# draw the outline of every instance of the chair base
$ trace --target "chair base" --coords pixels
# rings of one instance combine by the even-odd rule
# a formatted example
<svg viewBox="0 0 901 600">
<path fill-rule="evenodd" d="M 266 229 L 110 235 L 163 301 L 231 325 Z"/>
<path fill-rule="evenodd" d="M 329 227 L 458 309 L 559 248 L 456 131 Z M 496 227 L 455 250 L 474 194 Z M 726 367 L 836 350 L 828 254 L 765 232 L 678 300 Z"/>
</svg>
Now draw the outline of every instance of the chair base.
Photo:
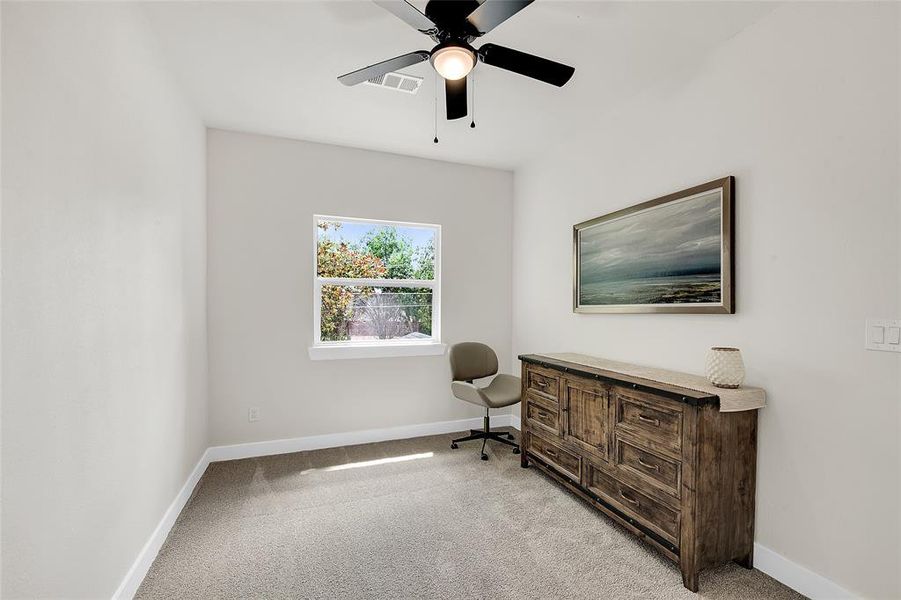
<svg viewBox="0 0 901 600">
<path fill-rule="evenodd" d="M 485 452 L 485 446 L 488 440 L 493 440 L 513 447 L 513 454 L 519 454 L 520 450 L 519 445 L 514 442 L 515 438 L 511 433 L 500 431 L 491 431 L 490 429 L 488 412 L 486 408 L 486 414 L 484 418 L 484 430 L 470 430 L 470 435 L 460 438 L 452 440 L 451 449 L 458 449 L 458 443 L 482 439 L 482 446 L 480 455 L 481 460 L 488 461 L 488 456 Z"/>
</svg>

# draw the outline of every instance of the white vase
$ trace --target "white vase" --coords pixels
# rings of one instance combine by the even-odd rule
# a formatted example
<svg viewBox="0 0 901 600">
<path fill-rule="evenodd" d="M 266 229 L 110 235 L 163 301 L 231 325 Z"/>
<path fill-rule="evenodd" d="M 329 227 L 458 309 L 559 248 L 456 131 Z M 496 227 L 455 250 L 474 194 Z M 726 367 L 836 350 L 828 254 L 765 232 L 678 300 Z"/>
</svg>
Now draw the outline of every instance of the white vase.
<svg viewBox="0 0 901 600">
<path fill-rule="evenodd" d="M 740 351 L 736 348 L 720 347 L 714 347 L 709 350 L 706 360 L 706 377 L 715 386 L 725 388 L 739 388 L 743 382 L 745 374 L 743 362 Z"/>
</svg>

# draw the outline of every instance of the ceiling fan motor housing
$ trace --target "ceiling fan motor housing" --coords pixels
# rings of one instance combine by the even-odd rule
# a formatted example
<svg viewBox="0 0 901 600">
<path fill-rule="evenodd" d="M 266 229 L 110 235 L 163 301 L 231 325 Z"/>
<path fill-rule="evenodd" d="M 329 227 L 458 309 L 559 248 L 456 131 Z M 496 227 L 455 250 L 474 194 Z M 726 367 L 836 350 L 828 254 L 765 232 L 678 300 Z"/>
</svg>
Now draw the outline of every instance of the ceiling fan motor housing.
<svg viewBox="0 0 901 600">
<path fill-rule="evenodd" d="M 466 20 L 467 16 L 481 5 L 477 0 L 459 0 L 455 1 L 439 0 L 430 0 L 425 7 L 425 14 L 437 27 L 436 40 L 441 42 L 453 40 L 470 42 L 481 34 L 476 27 Z"/>
</svg>

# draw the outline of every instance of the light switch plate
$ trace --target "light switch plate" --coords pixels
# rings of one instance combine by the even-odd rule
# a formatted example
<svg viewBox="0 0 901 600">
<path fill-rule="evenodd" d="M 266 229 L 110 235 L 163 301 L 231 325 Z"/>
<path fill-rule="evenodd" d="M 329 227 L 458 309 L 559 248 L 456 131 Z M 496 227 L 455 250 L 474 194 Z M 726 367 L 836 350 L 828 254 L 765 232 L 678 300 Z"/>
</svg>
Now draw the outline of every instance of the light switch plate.
<svg viewBox="0 0 901 600">
<path fill-rule="evenodd" d="M 896 352 L 901 353 L 901 320 L 875 319 L 867 319 L 866 324 L 866 328 L 865 349 L 870 350 Z"/>
</svg>

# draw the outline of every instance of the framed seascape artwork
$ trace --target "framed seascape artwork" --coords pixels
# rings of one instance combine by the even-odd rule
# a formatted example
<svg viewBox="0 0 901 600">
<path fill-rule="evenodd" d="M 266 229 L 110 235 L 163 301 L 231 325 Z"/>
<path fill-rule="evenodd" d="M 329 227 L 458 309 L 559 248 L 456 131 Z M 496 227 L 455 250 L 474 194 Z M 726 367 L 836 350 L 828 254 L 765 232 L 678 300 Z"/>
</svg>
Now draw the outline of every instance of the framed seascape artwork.
<svg viewBox="0 0 901 600">
<path fill-rule="evenodd" d="M 730 176 L 646 202 L 575 225 L 573 229 L 574 259 L 574 278 L 573 301 L 574 313 L 734 313 L 733 252 L 733 225 L 734 178 Z"/>
</svg>

